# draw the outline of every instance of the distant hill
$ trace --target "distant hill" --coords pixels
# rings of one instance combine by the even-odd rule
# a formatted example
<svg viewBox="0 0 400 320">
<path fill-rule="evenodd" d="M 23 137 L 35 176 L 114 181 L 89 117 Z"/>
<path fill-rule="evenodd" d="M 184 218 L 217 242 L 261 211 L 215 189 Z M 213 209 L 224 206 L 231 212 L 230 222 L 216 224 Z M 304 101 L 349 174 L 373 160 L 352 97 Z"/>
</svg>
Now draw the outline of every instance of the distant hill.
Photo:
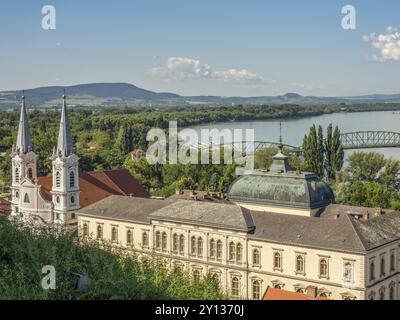
<svg viewBox="0 0 400 320">
<path fill-rule="evenodd" d="M 400 102 L 400 94 L 389 95 L 377 94 L 363 96 L 347 97 L 326 97 L 302 96 L 296 93 L 288 93 L 284 95 L 276 96 L 242 97 L 200 96 L 182 96 L 172 93 L 159 93 L 143 89 L 131 84 L 125 83 L 91 83 L 64 87 L 60 86 L 51 86 L 25 90 L 28 105 L 38 107 L 54 107 L 60 104 L 60 97 L 65 88 L 68 95 L 70 105 L 89 107 L 148 106 L 159 107 L 195 105 L 236 105 L 240 104 L 249 105 L 259 105 L 263 104 L 278 105 L 283 104 L 316 105 L 350 103 L 381 103 Z M 19 104 L 21 94 L 21 90 L 14 90 L 0 92 L 0 108 L 12 108 Z"/>
</svg>

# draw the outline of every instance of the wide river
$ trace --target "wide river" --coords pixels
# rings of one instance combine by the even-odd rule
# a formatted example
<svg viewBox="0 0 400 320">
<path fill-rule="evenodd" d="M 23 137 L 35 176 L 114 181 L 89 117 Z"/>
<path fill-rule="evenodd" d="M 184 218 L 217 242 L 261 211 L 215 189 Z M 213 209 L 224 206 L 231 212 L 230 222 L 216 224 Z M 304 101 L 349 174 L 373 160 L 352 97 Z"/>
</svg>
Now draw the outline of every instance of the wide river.
<svg viewBox="0 0 400 320">
<path fill-rule="evenodd" d="M 326 128 L 331 122 L 333 126 L 338 126 L 342 133 L 358 131 L 387 131 L 400 132 L 400 113 L 389 111 L 382 111 L 378 112 L 337 113 L 310 117 L 278 120 L 280 119 L 257 121 L 234 122 L 211 124 L 206 124 L 194 127 L 198 131 L 205 128 L 230 129 L 254 129 L 256 141 L 262 141 L 279 142 L 279 124 L 282 120 L 282 133 L 283 143 L 296 146 L 301 146 L 304 135 L 308 133 L 310 128 L 313 124 L 320 125 L 324 128 L 324 135 L 326 132 Z M 381 149 L 371 149 L 365 150 L 370 152 L 374 151 L 382 153 L 387 157 L 400 160 L 400 148 L 383 148 Z M 351 151 L 346 151 L 346 157 L 348 156 Z"/>
</svg>

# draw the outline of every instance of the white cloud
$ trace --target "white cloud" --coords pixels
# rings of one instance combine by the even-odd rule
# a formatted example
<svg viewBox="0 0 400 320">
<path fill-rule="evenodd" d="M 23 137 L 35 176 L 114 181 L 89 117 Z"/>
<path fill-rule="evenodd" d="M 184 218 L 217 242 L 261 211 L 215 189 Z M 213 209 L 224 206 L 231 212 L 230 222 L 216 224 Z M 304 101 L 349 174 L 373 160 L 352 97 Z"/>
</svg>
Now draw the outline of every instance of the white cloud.
<svg viewBox="0 0 400 320">
<path fill-rule="evenodd" d="M 198 60 L 192 58 L 178 57 L 169 57 L 164 66 L 153 68 L 149 71 L 153 77 L 161 79 L 173 79 L 177 80 L 194 79 L 212 79 L 226 82 L 230 82 L 247 85 L 253 85 L 262 83 L 264 80 L 256 74 L 245 69 L 240 70 L 238 69 L 232 69 L 217 71 L 212 70 L 208 64 L 205 64 Z"/>
<path fill-rule="evenodd" d="M 372 44 L 372 46 L 380 50 L 380 55 L 373 55 L 372 58 L 373 61 L 384 62 L 389 60 L 400 61 L 400 32 L 396 28 L 392 27 L 388 27 L 385 33 L 377 35 L 374 32 L 368 35 L 364 35 L 363 38 L 364 41 Z"/>
</svg>

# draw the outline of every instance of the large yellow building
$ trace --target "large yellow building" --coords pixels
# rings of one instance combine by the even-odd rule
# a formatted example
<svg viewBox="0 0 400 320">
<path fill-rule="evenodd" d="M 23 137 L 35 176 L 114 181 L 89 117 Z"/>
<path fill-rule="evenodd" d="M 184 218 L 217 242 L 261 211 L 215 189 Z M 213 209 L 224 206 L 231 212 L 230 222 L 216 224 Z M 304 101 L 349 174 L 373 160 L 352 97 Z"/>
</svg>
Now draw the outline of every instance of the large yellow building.
<svg viewBox="0 0 400 320">
<path fill-rule="evenodd" d="M 240 177 L 231 185 L 227 201 L 169 199 L 165 200 L 112 196 L 76 212 L 80 236 L 106 240 L 133 251 L 140 257 L 151 255 L 165 258 L 171 268 L 180 268 L 191 273 L 195 279 L 210 274 L 219 280 L 222 288 L 234 298 L 261 299 L 267 287 L 281 288 L 289 291 L 304 292 L 312 285 L 317 296 L 333 299 L 399 299 L 400 213 L 383 213 L 379 210 L 335 205 L 332 190 L 313 174 L 292 171 L 288 164 L 287 157 L 280 152 L 275 156 L 271 169 Z"/>
</svg>

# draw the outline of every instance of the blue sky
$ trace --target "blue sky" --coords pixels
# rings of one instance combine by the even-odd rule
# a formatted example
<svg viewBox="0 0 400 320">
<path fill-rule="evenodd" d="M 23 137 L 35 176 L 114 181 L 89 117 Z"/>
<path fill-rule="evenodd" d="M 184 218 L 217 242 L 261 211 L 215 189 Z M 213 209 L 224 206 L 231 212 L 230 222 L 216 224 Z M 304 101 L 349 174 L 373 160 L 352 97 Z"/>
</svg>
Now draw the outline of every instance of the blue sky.
<svg viewBox="0 0 400 320">
<path fill-rule="evenodd" d="M 328 96 L 354 95 L 376 93 L 400 93 L 400 37 L 400 4 L 398 0 L 329 1 L 314 0 L 302 1 L 292 0 L 268 1 L 264 0 L 230 1 L 149 0 L 143 1 L 121 0 L 108 1 L 46 0 L 9 0 L 0 2 L 0 91 L 52 85 L 68 85 L 93 82 L 128 82 L 150 90 L 173 92 L 186 95 L 214 95 L 239 96 L 273 95 L 295 92 L 307 95 Z M 357 30 L 343 30 L 341 8 L 348 3 L 356 8 Z M 42 15 L 41 10 L 44 5 L 53 5 L 56 9 L 56 30 L 43 30 L 41 26 Z"/>
</svg>

